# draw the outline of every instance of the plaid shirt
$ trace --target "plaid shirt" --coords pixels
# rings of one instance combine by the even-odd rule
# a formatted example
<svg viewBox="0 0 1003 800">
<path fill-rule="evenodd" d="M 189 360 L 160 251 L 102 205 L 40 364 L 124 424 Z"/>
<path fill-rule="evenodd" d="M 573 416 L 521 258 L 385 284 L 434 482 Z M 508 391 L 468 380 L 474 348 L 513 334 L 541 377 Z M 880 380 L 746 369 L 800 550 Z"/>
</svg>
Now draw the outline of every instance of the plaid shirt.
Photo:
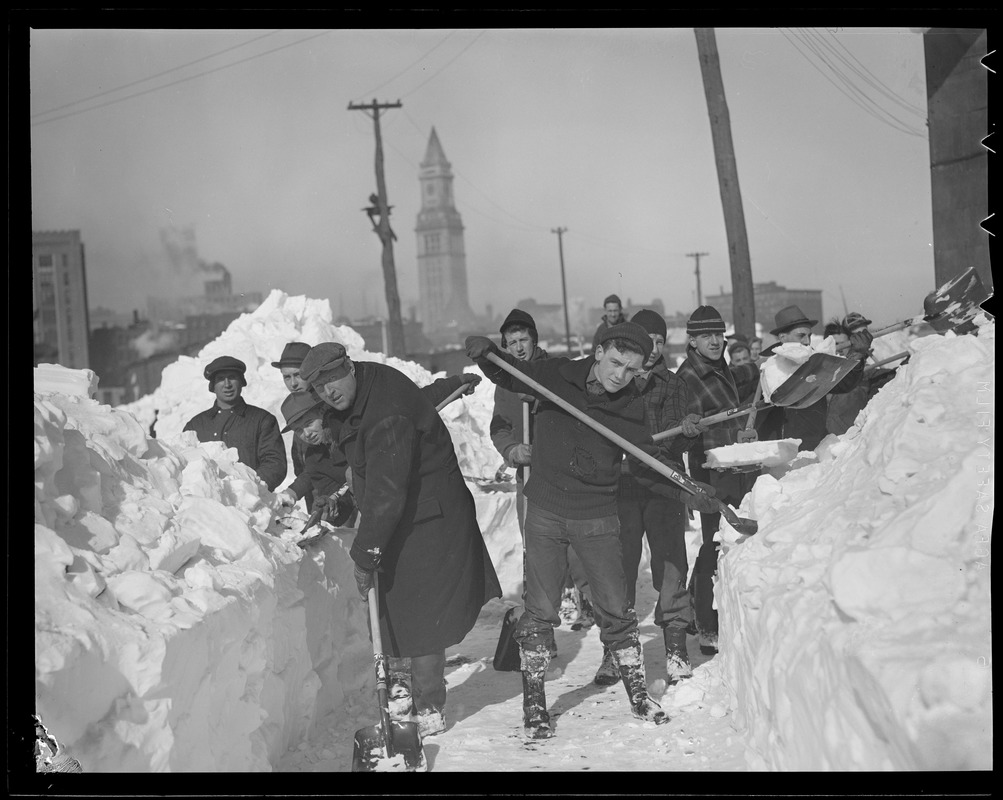
<svg viewBox="0 0 1003 800">
<path fill-rule="evenodd" d="M 695 349 L 689 348 L 685 362 L 677 370 L 676 375 L 684 380 L 689 390 L 689 412 L 705 417 L 715 413 L 738 407 L 741 401 L 737 385 L 759 378 L 759 367 L 752 363 L 730 368 L 723 358 L 711 363 L 702 358 Z M 690 463 L 703 464 L 705 451 L 737 442 L 737 433 L 742 427 L 742 421 L 734 418 L 711 425 L 705 433 L 693 440 L 687 440 L 690 445 Z"/>
</svg>

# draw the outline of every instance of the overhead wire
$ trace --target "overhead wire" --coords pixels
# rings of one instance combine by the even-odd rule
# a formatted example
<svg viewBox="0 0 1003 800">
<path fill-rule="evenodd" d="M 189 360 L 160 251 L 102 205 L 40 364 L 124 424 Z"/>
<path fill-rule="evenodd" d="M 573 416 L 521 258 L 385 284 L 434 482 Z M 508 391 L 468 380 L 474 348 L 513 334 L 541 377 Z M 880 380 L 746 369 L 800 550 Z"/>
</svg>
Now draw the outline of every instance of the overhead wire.
<svg viewBox="0 0 1003 800">
<path fill-rule="evenodd" d="M 373 94 L 392 82 L 429 56 L 433 52 L 441 46 L 453 36 L 457 31 L 453 30 L 431 48 L 390 78 L 367 92 L 361 94 L 356 97 L 355 101 Z"/>
<path fill-rule="evenodd" d="M 31 119 L 50 114 L 68 107 L 89 101 L 166 75 L 246 46 L 278 33 L 280 31 L 273 31 L 263 35 L 199 58 L 152 75 L 132 81 L 62 105 L 32 114 Z"/>
<path fill-rule="evenodd" d="M 285 49 L 303 44 L 308 41 L 330 33 L 330 31 L 326 30 L 310 36 L 239 60 L 155 87 L 102 103 L 32 123 L 30 127 L 35 127 L 112 105 L 142 96 L 209 75 L 256 59 Z"/>
<path fill-rule="evenodd" d="M 861 102 L 859 98 L 848 92 L 809 57 L 791 35 L 785 32 L 783 34 L 788 41 L 803 58 L 840 92 L 867 113 L 880 121 L 901 132 L 921 138 L 925 138 L 925 133 L 910 127 L 907 123 L 899 120 L 884 109 L 885 118 Z M 858 95 L 862 94 L 859 88 L 853 87 Z M 815 52 L 806 42 L 805 45 L 811 52 Z"/>
</svg>

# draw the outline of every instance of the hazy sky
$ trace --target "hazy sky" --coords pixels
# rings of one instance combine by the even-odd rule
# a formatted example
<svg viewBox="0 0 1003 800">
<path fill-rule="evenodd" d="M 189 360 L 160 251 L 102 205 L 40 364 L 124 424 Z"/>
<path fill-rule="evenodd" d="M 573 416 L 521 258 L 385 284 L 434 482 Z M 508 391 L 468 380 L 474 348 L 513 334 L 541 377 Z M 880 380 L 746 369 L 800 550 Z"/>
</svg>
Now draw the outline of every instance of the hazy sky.
<svg viewBox="0 0 1003 800">
<path fill-rule="evenodd" d="M 433 125 L 453 170 L 456 207 L 463 217 L 471 307 L 503 313 L 524 297 L 561 302 L 557 227 L 568 228 L 563 238 L 568 295 L 598 306 L 610 291 L 639 303 L 660 297 L 670 313 L 696 307 L 695 261 L 685 254 L 699 251 L 704 295 L 730 285 L 728 251 L 707 108 L 692 28 L 500 29 L 388 30 L 33 30 L 30 36 L 32 229 L 79 229 L 86 247 L 90 305 L 145 310 L 147 294 L 167 291 L 171 268 L 160 230 L 193 227 L 200 259 L 226 265 L 238 291 L 282 291 L 330 299 L 334 314 L 384 313 L 380 243 L 362 209 L 375 188 L 373 123 L 369 113 L 348 110 L 349 102 L 402 102 L 381 116 L 398 281 L 404 312 L 418 302 L 415 227 L 420 201 L 418 171 Z M 922 297 L 934 287 L 929 161 L 922 34 L 910 28 L 719 28 L 716 32 L 745 213 L 754 282 L 774 281 L 793 289 L 822 289 L 825 315 L 843 314 L 843 299 L 879 324 L 922 313 Z"/>
</svg>

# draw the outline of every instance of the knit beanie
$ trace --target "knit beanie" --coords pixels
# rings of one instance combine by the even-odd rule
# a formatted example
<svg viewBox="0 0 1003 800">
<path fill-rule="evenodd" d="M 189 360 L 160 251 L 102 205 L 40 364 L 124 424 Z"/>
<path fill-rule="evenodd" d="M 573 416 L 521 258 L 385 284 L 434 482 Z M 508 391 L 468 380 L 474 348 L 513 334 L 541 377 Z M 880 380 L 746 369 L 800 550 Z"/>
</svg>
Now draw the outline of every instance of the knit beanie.
<svg viewBox="0 0 1003 800">
<path fill-rule="evenodd" d="M 603 304 L 604 306 L 609 303 L 615 303 L 622 307 L 622 303 L 619 297 L 615 294 L 611 294 L 604 299 Z"/>
<path fill-rule="evenodd" d="M 598 344 L 605 347 L 606 342 L 616 339 L 625 339 L 634 343 L 639 347 L 645 360 L 649 357 L 653 349 L 653 343 L 647 331 L 640 325 L 633 322 L 623 322 L 609 327 L 604 330 L 599 339 Z"/>
<path fill-rule="evenodd" d="M 661 315 L 650 309 L 641 309 L 632 316 L 630 321 L 639 325 L 645 329 L 649 335 L 661 335 L 664 339 L 667 335 L 667 328 L 665 320 Z"/>
<path fill-rule="evenodd" d="M 524 327 L 530 330 L 535 343 L 538 339 L 538 335 L 536 325 L 532 316 L 523 310 L 515 308 L 508 315 L 505 319 L 500 328 L 500 333 L 504 336 L 507 330 L 511 327 Z"/>
<path fill-rule="evenodd" d="M 719 312 L 712 306 L 704 305 L 697 308 L 691 315 L 687 323 L 686 334 L 693 336 L 705 333 L 724 333 L 726 329 L 725 323 Z"/>
</svg>

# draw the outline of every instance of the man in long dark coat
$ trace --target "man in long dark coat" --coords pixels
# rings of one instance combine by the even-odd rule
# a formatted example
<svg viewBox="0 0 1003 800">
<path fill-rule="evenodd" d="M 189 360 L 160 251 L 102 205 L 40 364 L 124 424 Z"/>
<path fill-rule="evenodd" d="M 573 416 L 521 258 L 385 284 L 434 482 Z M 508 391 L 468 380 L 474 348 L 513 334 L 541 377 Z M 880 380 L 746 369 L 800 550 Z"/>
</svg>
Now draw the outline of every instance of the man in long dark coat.
<svg viewBox="0 0 1003 800">
<path fill-rule="evenodd" d="M 360 593 L 365 597 L 378 570 L 378 604 L 383 643 L 390 656 L 411 658 L 414 703 L 423 737 L 445 730 L 445 649 L 461 641 L 472 628 L 484 603 L 502 592 L 478 527 L 474 500 L 462 477 L 450 435 L 429 397 L 401 372 L 383 364 L 351 361 L 341 343 L 323 343 L 312 348 L 301 365 L 301 374 L 331 408 L 325 419 L 351 469 L 352 489 L 360 515 L 358 532 L 350 549 Z"/>
</svg>

